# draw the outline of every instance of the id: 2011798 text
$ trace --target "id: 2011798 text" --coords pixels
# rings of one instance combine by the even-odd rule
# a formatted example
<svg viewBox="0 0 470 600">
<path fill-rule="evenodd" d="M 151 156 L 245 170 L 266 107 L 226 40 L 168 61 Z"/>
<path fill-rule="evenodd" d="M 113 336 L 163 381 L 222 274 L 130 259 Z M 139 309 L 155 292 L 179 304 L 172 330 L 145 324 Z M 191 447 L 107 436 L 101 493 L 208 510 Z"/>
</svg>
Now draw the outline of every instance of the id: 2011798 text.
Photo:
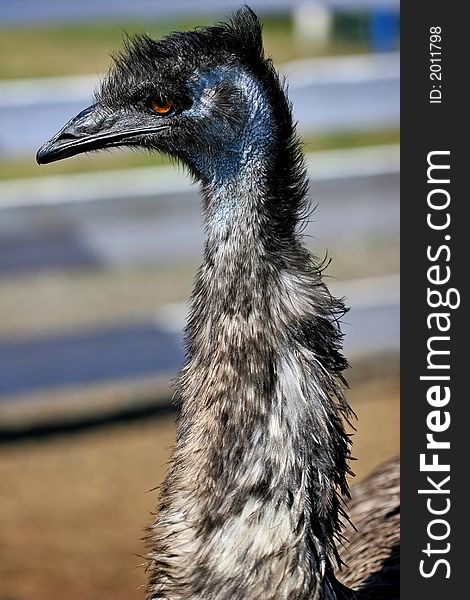
<svg viewBox="0 0 470 600">
<path fill-rule="evenodd" d="M 442 44 L 442 30 L 440 26 L 432 26 L 429 30 L 429 78 L 432 83 L 432 87 L 429 93 L 429 103 L 434 104 L 440 104 L 442 101 Z"/>
</svg>

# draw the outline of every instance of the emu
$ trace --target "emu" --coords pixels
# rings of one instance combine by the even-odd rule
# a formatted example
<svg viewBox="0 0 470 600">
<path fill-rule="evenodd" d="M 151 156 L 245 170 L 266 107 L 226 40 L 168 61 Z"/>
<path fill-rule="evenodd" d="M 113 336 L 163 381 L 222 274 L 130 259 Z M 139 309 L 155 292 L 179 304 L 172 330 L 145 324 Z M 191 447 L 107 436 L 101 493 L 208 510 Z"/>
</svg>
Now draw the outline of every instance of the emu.
<svg viewBox="0 0 470 600">
<path fill-rule="evenodd" d="M 263 50 L 259 20 L 247 6 L 225 23 L 188 32 L 175 32 L 157 42 L 144 35 L 128 41 L 96 95 L 96 103 L 76 116 L 37 152 L 37 163 L 47 163 L 85 152 L 120 146 L 138 147 L 164 153 L 184 164 L 201 187 L 206 238 L 203 263 L 196 277 L 186 332 L 187 359 L 176 386 L 179 411 L 176 446 L 160 494 L 160 509 L 148 531 L 148 600 L 245 600 L 398 598 L 398 462 L 390 463 L 358 487 L 349 512 L 360 531 L 348 528 L 349 543 L 343 540 L 349 477 L 350 439 L 344 428 L 353 415 L 344 394 L 346 361 L 341 352 L 342 336 L 338 323 L 346 308 L 341 300 L 333 298 L 321 278 L 321 264 L 302 247 L 299 224 L 308 211 L 306 170 L 284 85 Z M 340 557 L 338 542 L 344 543 L 347 568 Z"/>
</svg>

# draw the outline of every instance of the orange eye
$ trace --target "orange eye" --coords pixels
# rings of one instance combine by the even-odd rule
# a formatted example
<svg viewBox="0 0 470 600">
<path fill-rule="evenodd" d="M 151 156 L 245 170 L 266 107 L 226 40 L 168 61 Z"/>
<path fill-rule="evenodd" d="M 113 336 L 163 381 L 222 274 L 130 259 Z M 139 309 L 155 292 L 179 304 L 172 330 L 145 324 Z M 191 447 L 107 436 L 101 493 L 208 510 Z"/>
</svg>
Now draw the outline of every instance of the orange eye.
<svg viewBox="0 0 470 600">
<path fill-rule="evenodd" d="M 167 114 L 173 109 L 173 106 L 171 102 L 167 99 L 161 100 L 163 101 L 158 101 L 152 98 L 151 102 L 151 106 L 153 111 L 158 114 L 162 115 Z"/>
</svg>

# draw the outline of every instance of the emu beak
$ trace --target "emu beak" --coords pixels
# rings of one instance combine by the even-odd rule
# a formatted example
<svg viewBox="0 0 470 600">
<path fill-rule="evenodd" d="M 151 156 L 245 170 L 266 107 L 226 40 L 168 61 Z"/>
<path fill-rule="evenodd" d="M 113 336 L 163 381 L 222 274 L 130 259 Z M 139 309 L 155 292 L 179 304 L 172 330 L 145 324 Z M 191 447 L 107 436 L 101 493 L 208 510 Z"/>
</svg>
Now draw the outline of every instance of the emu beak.
<svg viewBox="0 0 470 600">
<path fill-rule="evenodd" d="M 121 112 L 112 115 L 98 104 L 94 104 L 81 112 L 73 118 L 50 140 L 37 151 L 36 160 L 38 164 L 46 164 L 86 152 L 124 144 L 126 139 L 133 136 L 139 136 L 169 128 L 168 125 L 143 126 L 139 122 L 138 115 Z"/>
</svg>

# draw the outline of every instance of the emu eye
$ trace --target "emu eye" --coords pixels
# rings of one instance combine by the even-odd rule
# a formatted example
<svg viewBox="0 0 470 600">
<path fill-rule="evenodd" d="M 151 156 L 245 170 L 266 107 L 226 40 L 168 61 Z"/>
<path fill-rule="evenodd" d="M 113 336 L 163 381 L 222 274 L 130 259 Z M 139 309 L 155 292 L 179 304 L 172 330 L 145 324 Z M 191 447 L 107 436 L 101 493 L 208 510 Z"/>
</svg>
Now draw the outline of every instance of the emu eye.
<svg viewBox="0 0 470 600">
<path fill-rule="evenodd" d="M 170 100 L 166 99 L 159 100 L 153 99 L 151 101 L 151 107 L 154 112 L 158 114 L 163 115 L 170 113 L 174 109 L 173 105 Z"/>
</svg>

